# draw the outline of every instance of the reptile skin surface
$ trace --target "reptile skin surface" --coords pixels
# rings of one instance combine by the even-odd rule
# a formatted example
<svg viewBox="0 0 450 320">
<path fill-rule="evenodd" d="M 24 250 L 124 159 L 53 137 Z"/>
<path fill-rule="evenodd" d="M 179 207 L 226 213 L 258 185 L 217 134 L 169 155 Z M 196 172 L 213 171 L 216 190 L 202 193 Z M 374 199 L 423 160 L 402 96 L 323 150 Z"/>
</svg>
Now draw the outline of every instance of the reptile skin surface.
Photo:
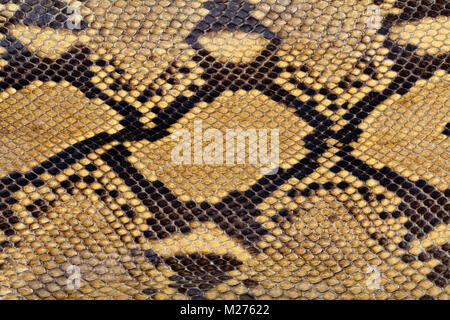
<svg viewBox="0 0 450 320">
<path fill-rule="evenodd" d="M 57 0 L 0 0 L 0 299 L 449 299 L 450 291 L 450 74 L 450 3 L 446 0 Z M 203 150 L 212 142 L 201 136 L 208 130 L 225 135 L 226 130 L 278 132 L 278 170 L 265 172 L 260 162 L 206 162 L 187 155 L 187 163 L 173 161 L 173 150 L 179 147 L 179 130 L 194 139 L 182 151 Z M 251 156 L 257 150 L 243 139 L 236 141 L 236 148 Z"/>
</svg>

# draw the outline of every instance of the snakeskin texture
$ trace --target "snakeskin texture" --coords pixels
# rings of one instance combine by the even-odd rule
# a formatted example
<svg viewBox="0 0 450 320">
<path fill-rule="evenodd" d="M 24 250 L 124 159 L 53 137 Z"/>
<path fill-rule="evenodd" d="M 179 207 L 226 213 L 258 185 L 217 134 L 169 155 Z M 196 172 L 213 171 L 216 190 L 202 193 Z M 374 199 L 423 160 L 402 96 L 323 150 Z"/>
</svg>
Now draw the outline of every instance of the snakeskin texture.
<svg viewBox="0 0 450 320">
<path fill-rule="evenodd" d="M 0 299 L 449 299 L 450 290 L 450 173 L 449 156 L 450 144 L 450 3 L 445 0 L 17 0 L 0 2 Z M 187 163 L 175 163 L 172 151 L 179 147 L 179 130 L 190 137 L 183 151 L 203 151 L 211 144 L 201 135 L 207 130 L 224 136 L 227 129 L 249 132 L 278 131 L 278 170 L 264 172 L 261 162 L 209 163 L 184 154 Z M 250 159 L 257 147 L 244 137 L 235 144 Z"/>
</svg>

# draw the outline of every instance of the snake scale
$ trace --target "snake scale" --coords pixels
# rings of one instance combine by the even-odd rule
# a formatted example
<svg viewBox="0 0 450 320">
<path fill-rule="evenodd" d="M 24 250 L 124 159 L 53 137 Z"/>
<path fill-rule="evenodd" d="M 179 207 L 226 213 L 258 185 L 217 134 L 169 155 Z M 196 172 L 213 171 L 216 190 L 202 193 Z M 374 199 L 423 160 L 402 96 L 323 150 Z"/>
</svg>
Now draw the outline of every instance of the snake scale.
<svg viewBox="0 0 450 320">
<path fill-rule="evenodd" d="M 450 2 L 443 0 L 15 0 L 1 0 L 0 13 L 0 299 L 449 299 L 450 290 L 450 188 L 449 160 L 450 110 Z M 201 155 L 211 144 L 201 134 L 215 133 L 214 147 L 230 128 L 247 133 L 277 131 L 278 170 L 264 172 L 260 162 L 207 162 L 189 157 L 191 149 L 200 148 Z M 174 163 L 173 150 L 179 147 L 178 132 L 188 136 L 182 147 L 186 163 Z M 254 156 L 256 146 L 238 137 L 235 148 Z"/>
</svg>

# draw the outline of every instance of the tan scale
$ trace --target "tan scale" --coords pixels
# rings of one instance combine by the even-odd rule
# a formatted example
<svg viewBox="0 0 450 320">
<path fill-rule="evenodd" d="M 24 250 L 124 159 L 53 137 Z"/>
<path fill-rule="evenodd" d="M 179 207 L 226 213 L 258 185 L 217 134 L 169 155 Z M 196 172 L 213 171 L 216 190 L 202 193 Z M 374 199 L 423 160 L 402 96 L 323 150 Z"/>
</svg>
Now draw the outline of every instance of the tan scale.
<svg viewBox="0 0 450 320">
<path fill-rule="evenodd" d="M 244 91 L 238 91 L 235 95 L 230 91 L 226 91 L 211 104 L 200 103 L 168 131 L 173 132 L 177 129 L 188 129 L 191 139 L 191 152 L 190 159 L 192 164 L 178 164 L 172 160 L 172 154 L 176 145 L 180 143 L 180 138 L 169 136 L 153 143 L 143 141 L 126 143 L 132 153 L 131 162 L 136 163 L 148 179 L 156 177 L 166 184 L 177 196 L 186 201 L 191 199 L 197 202 L 208 201 L 213 203 L 218 201 L 237 186 L 239 190 L 245 190 L 258 179 L 262 177 L 261 170 L 264 166 L 259 160 L 256 164 L 247 163 L 243 164 L 227 164 L 225 160 L 226 152 L 226 130 L 231 129 L 240 129 L 244 131 L 251 129 L 263 129 L 268 130 L 268 138 L 271 134 L 269 130 L 279 130 L 279 146 L 280 168 L 287 169 L 300 160 L 307 154 L 308 150 L 302 147 L 305 143 L 300 139 L 311 132 L 312 128 L 304 121 L 293 115 L 293 109 L 288 109 L 282 105 L 272 101 L 258 91 L 254 90 L 248 93 Z M 201 121 L 203 132 L 210 128 L 218 129 L 223 135 L 223 164 L 194 164 L 194 139 L 202 139 L 194 131 L 195 120 Z M 242 148 L 246 148 L 245 155 L 248 160 L 248 139 L 244 145 L 237 146 L 236 153 Z M 201 154 L 210 142 L 205 138 L 202 145 L 201 140 L 196 143 L 202 146 Z M 243 109 L 243 102 L 247 103 Z"/>
</svg>

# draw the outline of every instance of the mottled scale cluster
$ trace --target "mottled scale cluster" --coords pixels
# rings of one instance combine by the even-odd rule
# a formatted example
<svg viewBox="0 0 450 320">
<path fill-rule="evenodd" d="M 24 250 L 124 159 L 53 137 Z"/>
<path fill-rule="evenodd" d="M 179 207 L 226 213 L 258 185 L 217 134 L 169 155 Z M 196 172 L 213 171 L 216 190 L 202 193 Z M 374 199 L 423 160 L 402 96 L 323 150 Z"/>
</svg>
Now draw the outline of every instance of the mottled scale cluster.
<svg viewBox="0 0 450 320">
<path fill-rule="evenodd" d="M 433 299 L 448 300 L 450 292 L 450 89 L 450 4 L 444 0 L 84 0 L 0 0 L 0 299 Z"/>
</svg>

